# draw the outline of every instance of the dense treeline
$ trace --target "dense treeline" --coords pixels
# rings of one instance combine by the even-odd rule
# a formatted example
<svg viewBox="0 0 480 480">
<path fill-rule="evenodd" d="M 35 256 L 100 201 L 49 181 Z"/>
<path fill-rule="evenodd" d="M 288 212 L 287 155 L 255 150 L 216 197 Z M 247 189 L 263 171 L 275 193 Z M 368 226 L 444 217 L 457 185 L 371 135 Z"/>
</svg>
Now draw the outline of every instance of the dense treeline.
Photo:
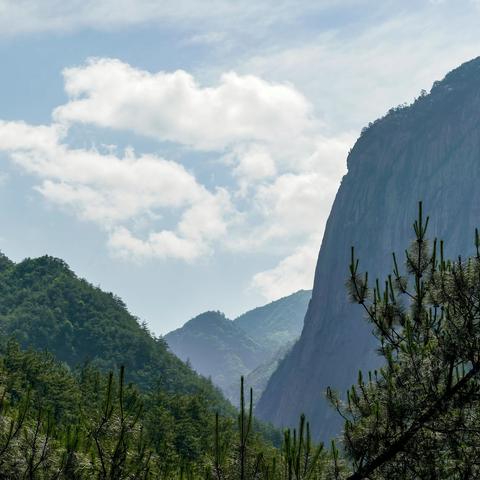
<svg viewBox="0 0 480 480">
<path fill-rule="evenodd" d="M 135 388 L 129 386 L 124 392 L 136 391 L 135 395 L 141 397 L 142 410 L 141 423 L 143 432 L 150 432 L 150 449 L 162 458 L 162 468 L 192 468 L 201 464 L 212 442 L 215 411 L 219 412 L 221 420 L 230 426 L 235 423 L 235 410 L 210 381 L 195 372 L 171 353 L 163 340 L 154 336 L 132 316 L 119 298 L 96 287 L 77 277 L 62 260 L 46 256 L 36 259 L 27 259 L 17 264 L 0 255 L 0 348 L 4 373 L 0 381 L 0 386 L 16 416 L 21 413 L 21 404 L 29 395 L 29 412 L 33 414 L 31 405 L 41 405 L 30 397 L 38 389 L 38 398 L 42 400 L 42 429 L 50 422 L 44 416 L 48 411 L 53 424 L 61 429 L 81 418 L 85 420 L 85 411 L 96 411 L 98 421 L 108 383 L 108 371 L 116 372 L 112 378 L 112 395 L 117 387 L 119 371 L 124 367 L 124 384 L 134 384 Z M 279 433 L 272 428 L 256 422 L 256 430 L 271 443 L 280 444 Z M 90 431 L 95 419 L 91 417 L 91 425 L 77 430 L 84 433 Z M 3 418 L 11 419 L 13 414 L 2 411 Z M 15 338 L 19 345 L 14 342 L 6 340 Z M 50 352 L 40 354 L 34 351 Z"/>
<path fill-rule="evenodd" d="M 74 372 L 47 352 L 22 351 L 14 341 L 9 341 L 0 362 L 0 472 L 7 478 L 86 478 L 96 474 L 98 478 L 148 478 L 147 473 L 156 474 L 155 478 L 171 478 L 172 472 L 182 468 L 188 470 L 201 463 L 212 440 L 213 415 L 205 398 L 198 395 L 169 394 L 158 388 L 144 394 L 131 384 L 125 384 L 123 369 L 117 375 L 103 373 L 89 363 Z M 233 420 L 224 417 L 224 426 L 230 428 Z"/>
<path fill-rule="evenodd" d="M 89 363 L 74 371 L 47 352 L 23 351 L 14 340 L 8 342 L 0 358 L 0 477 L 11 479 L 170 479 L 277 479 L 316 479 L 326 469 L 326 454 L 312 443 L 308 426 L 302 417 L 299 432 L 286 432 L 283 448 L 279 450 L 272 445 L 259 430 L 252 416 L 251 403 L 247 407 L 242 393 L 242 408 L 238 420 L 212 412 L 207 401 L 198 395 L 170 394 L 158 389 L 146 393 L 125 382 L 123 367 L 116 375 L 103 373 Z"/>
</svg>

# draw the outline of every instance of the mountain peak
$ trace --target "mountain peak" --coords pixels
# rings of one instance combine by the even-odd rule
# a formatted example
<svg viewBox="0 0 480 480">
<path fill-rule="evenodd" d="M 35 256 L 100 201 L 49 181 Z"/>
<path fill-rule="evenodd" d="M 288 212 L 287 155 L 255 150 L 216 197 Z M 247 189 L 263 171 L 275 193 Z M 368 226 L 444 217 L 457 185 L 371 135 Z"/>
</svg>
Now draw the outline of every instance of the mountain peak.
<svg viewBox="0 0 480 480">
<path fill-rule="evenodd" d="M 211 377 L 213 382 L 220 386 L 234 403 L 237 399 L 238 381 L 241 375 L 246 375 L 262 364 L 268 375 L 278 360 L 278 352 L 297 339 L 301 331 L 306 308 L 311 295 L 311 291 L 300 291 L 244 314 L 233 321 L 227 319 L 223 313 L 218 311 L 205 312 L 188 321 L 184 326 L 167 334 L 165 338 L 172 351 L 182 359 L 189 360 L 192 367 L 205 376 Z M 257 395 L 262 391 L 269 376 L 264 376 L 256 383 Z"/>
<path fill-rule="evenodd" d="M 199 324 L 219 324 L 225 322 L 232 322 L 225 315 L 222 311 L 205 311 L 188 321 L 183 327 L 191 326 Z"/>
</svg>

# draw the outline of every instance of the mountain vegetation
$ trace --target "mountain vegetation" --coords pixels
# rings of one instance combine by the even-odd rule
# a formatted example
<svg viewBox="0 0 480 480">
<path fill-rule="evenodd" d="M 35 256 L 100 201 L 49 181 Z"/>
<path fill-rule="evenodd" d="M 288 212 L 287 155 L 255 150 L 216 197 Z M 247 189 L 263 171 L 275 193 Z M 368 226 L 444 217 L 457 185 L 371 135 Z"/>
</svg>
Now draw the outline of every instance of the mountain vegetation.
<svg viewBox="0 0 480 480">
<path fill-rule="evenodd" d="M 117 376 L 102 372 L 91 364 L 72 370 L 49 353 L 22 349 L 12 340 L 7 343 L 0 357 L 0 478 L 13 480 L 20 479 L 141 479 L 214 478 L 212 469 L 217 457 L 217 470 L 221 464 L 225 474 L 236 467 L 238 428 L 232 417 L 216 415 L 201 395 L 168 394 L 160 387 L 145 392 L 126 382 L 123 366 Z M 254 467 L 251 457 L 257 458 L 262 451 L 262 469 L 278 453 L 260 434 L 253 419 L 249 419 L 248 436 L 244 431 L 245 457 L 242 461 L 247 474 Z M 221 451 L 215 452 L 215 446 L 221 442 Z"/>
<path fill-rule="evenodd" d="M 125 370 L 121 365 L 116 374 L 105 372 L 89 361 L 74 369 L 47 352 L 21 348 L 14 339 L 2 342 L 0 351 L 0 479 L 61 479 L 80 480 L 90 478 L 118 480 L 130 479 L 251 480 L 324 480 L 467 479 L 480 477 L 478 451 L 480 415 L 480 235 L 475 231 L 475 254 L 469 259 L 447 260 L 443 242 L 429 242 L 426 236 L 429 218 L 424 219 L 421 203 L 418 219 L 414 224 L 415 237 L 402 263 L 393 255 L 393 270 L 383 283 L 369 280 L 368 273 L 362 273 L 353 246 L 351 250 L 350 275 L 347 285 L 351 301 L 359 306 L 371 325 L 384 362 L 381 368 L 365 375 L 359 374 L 357 383 L 349 390 L 345 402 L 330 388 L 327 396 L 345 422 L 341 449 L 333 441 L 329 450 L 313 442 L 309 423 L 301 415 L 298 429 L 285 429 L 281 449 L 268 441 L 253 417 L 253 393 L 246 399 L 242 377 L 237 421 L 212 409 L 198 391 L 193 395 L 166 391 L 162 382 L 146 390 L 126 381 Z"/>
<path fill-rule="evenodd" d="M 480 464 L 478 460 L 480 413 L 480 234 L 475 230 L 475 254 L 468 259 L 446 260 L 444 243 L 427 239 L 428 218 L 424 218 L 420 203 L 418 220 L 414 224 L 415 238 L 405 255 L 405 262 L 400 262 L 394 254 L 392 259 L 393 269 L 384 282 L 370 281 L 367 273 L 361 273 L 358 260 L 352 248 L 348 288 L 352 302 L 361 307 L 373 329 L 383 361 L 383 367 L 365 377 L 360 373 L 356 385 L 349 390 L 346 402 L 341 402 L 336 394 L 330 390 L 329 397 L 345 421 L 344 430 L 344 446 L 353 468 L 347 479 L 472 479 L 480 477 Z"/>
<path fill-rule="evenodd" d="M 121 300 L 77 277 L 62 260 L 46 256 L 15 263 L 2 254 L 0 258 L 0 478 L 86 478 L 94 474 L 98 478 L 173 478 L 204 469 L 213 442 L 215 415 L 219 415 L 221 428 L 227 429 L 229 441 L 235 437 L 235 410 L 211 382 L 198 374 L 169 351 L 164 339 L 155 337 L 131 315 Z M 266 446 L 280 443 L 279 432 L 254 420 L 252 428 L 252 443 Z M 72 477 L 64 473 L 74 459 L 79 462 Z M 5 477 L 1 475 L 3 471 L 11 472 Z"/>
<path fill-rule="evenodd" d="M 224 412 L 230 408 L 219 391 L 206 379 L 196 374 L 186 365 L 169 352 L 163 339 L 155 337 L 129 313 L 121 299 L 94 286 L 76 276 L 62 260 L 46 256 L 15 263 L 3 255 L 0 259 L 0 326 L 1 338 L 15 338 L 23 348 L 30 347 L 39 350 L 47 350 L 71 367 L 75 367 L 88 361 L 103 371 L 116 370 L 123 364 L 127 373 L 127 380 L 135 382 L 140 388 L 162 387 L 168 393 L 195 394 L 205 396 Z"/>
<path fill-rule="evenodd" d="M 435 83 L 429 94 L 422 93 L 412 105 L 395 108 L 364 131 L 350 152 L 347 160 L 348 172 L 342 181 L 328 220 L 318 259 L 312 296 L 301 337 L 272 376 L 256 408 L 256 415 L 279 426 L 295 426 L 299 413 L 304 412 L 310 420 L 315 438 L 327 441 L 342 432 L 341 418 L 332 411 L 325 397 L 327 386 L 344 393 L 356 379 L 356 372 L 379 369 L 384 359 L 377 354 L 378 342 L 371 334 L 371 325 L 357 321 L 358 310 L 348 302 L 344 287 L 353 242 L 365 269 L 383 278 L 391 270 L 391 252 L 402 252 L 411 239 L 411 220 L 416 214 L 418 200 L 423 200 L 432 218 L 429 228 L 432 236 L 444 239 L 446 256 L 461 255 L 465 258 L 474 253 L 470 235 L 478 225 L 480 197 L 477 181 L 480 176 L 480 128 L 480 57 L 453 70 L 441 81 Z"/>
<path fill-rule="evenodd" d="M 247 388 L 251 388 L 253 391 L 253 401 L 255 405 L 265 388 L 271 376 L 277 368 L 281 360 L 286 356 L 293 346 L 296 340 L 294 340 L 281 347 L 263 363 L 262 363 L 246 374 L 244 381 Z M 236 406 L 238 406 L 238 383 L 231 383 L 224 392 L 227 398 Z"/>
<path fill-rule="evenodd" d="M 303 320 L 311 295 L 311 291 L 300 291 L 291 295 L 250 311 L 231 321 L 222 312 L 206 312 L 189 321 L 180 328 L 169 333 L 164 337 L 172 351 L 181 359 L 188 362 L 198 373 L 210 378 L 215 385 L 219 386 L 232 403 L 238 405 L 238 378 L 245 375 L 247 387 L 254 387 L 255 401 L 263 390 L 281 358 L 286 354 L 300 334 L 303 324 Z"/>
</svg>

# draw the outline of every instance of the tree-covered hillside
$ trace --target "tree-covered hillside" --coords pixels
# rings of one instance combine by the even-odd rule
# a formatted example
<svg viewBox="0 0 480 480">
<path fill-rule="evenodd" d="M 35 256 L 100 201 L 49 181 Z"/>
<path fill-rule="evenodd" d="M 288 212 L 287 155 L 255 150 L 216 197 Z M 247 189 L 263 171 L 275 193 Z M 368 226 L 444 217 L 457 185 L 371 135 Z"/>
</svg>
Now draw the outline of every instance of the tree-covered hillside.
<svg viewBox="0 0 480 480">
<path fill-rule="evenodd" d="M 276 352 L 265 361 L 249 372 L 245 377 L 245 384 L 247 388 L 253 388 L 253 400 L 255 405 L 267 385 L 270 378 L 280 363 L 292 348 L 296 340 L 295 339 L 279 348 Z M 236 406 L 238 406 L 238 382 L 232 382 L 224 392 L 228 399 Z"/>
<path fill-rule="evenodd" d="M 231 408 L 216 388 L 206 379 L 198 375 L 169 351 L 163 339 L 154 337 L 127 309 L 122 300 L 111 293 L 107 293 L 76 276 L 62 260 L 47 256 L 15 263 L 3 255 L 0 259 L 0 332 L 3 340 L 13 336 L 23 347 L 32 347 L 38 350 L 47 350 L 72 367 L 89 362 L 104 371 L 125 366 L 128 380 L 133 381 L 143 389 L 160 387 L 165 392 L 183 394 L 201 394 L 223 411 Z"/>
<path fill-rule="evenodd" d="M 239 429 L 233 417 L 217 415 L 208 399 L 198 393 L 192 395 L 166 392 L 160 386 L 146 391 L 125 382 L 123 368 L 116 374 L 102 372 L 89 363 L 77 369 L 71 369 L 48 352 L 21 349 L 15 341 L 11 340 L 0 348 L 0 480 L 50 480 L 54 479 L 73 480 L 97 479 L 102 480 L 133 480 L 214 479 L 212 468 L 216 461 L 225 474 L 236 476 Z M 249 422 L 248 455 L 243 458 L 246 471 L 252 471 L 259 452 L 266 463 L 279 452 L 265 438 L 265 429 L 256 422 Z M 215 445 L 221 445 L 221 456 L 216 455 Z"/>
</svg>

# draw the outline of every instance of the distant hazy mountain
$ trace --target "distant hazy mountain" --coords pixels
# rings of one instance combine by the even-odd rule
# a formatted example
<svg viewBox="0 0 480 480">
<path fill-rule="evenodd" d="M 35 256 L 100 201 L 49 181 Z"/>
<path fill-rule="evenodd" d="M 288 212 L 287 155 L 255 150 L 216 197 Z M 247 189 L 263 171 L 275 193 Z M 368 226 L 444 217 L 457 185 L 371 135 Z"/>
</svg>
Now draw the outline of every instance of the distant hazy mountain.
<svg viewBox="0 0 480 480">
<path fill-rule="evenodd" d="M 245 375 L 245 390 L 248 391 L 251 387 L 253 390 L 253 395 L 254 403 L 256 403 L 265 389 L 270 378 L 277 368 L 279 364 L 292 348 L 298 338 L 294 338 L 294 339 L 282 346 L 264 362 L 257 366 L 256 368 Z M 239 383 L 237 379 L 227 389 L 223 390 L 225 395 L 234 405 L 239 406 Z"/>
<path fill-rule="evenodd" d="M 474 229 L 480 225 L 480 57 L 452 71 L 441 81 L 435 82 L 430 94 L 422 94 L 411 106 L 394 108 L 388 114 L 365 129 L 347 158 L 348 173 L 343 179 L 327 223 L 317 265 L 313 293 L 301 337 L 270 379 L 266 389 L 257 405 L 256 414 L 280 426 L 295 425 L 301 413 L 306 413 L 316 437 L 327 440 L 341 432 L 342 420 L 326 401 L 325 394 L 328 385 L 343 393 L 356 381 L 358 370 L 377 368 L 380 361 L 376 351 L 378 346 L 360 308 L 348 302 L 345 287 L 352 244 L 360 260 L 360 268 L 369 272 L 369 278 L 383 278 L 392 268 L 392 252 L 397 252 L 400 259 L 413 236 L 412 223 L 417 216 L 418 201 L 422 200 L 426 214 L 430 215 L 428 237 L 444 239 L 448 256 L 466 255 L 474 253 Z"/>
<path fill-rule="evenodd" d="M 246 374 L 268 358 L 268 351 L 258 344 L 233 322 L 225 317 L 223 313 L 210 311 L 202 314 L 189 321 L 182 327 L 169 333 L 164 337 L 170 347 L 171 351 L 184 361 L 188 361 L 197 372 L 207 377 L 211 377 L 213 382 L 223 389 L 227 388 L 234 379 L 239 380 L 240 376 Z"/>
<path fill-rule="evenodd" d="M 254 386 L 256 398 L 260 395 L 280 359 L 300 334 L 303 324 L 303 320 L 311 294 L 311 291 L 300 291 L 296 293 L 244 314 L 233 321 L 228 319 L 220 312 L 206 312 L 192 319 L 180 328 L 169 333 L 164 337 L 172 352 L 192 366 L 199 373 L 213 380 L 235 404 L 237 400 L 239 380 L 242 375 L 247 376 L 247 384 Z"/>
<path fill-rule="evenodd" d="M 305 290 L 301 290 L 291 295 L 285 297 L 264 306 L 256 308 L 238 317 L 233 322 L 239 327 L 259 344 L 263 347 L 267 349 L 273 354 L 299 336 L 302 330 L 305 314 L 312 292 Z"/>
</svg>

